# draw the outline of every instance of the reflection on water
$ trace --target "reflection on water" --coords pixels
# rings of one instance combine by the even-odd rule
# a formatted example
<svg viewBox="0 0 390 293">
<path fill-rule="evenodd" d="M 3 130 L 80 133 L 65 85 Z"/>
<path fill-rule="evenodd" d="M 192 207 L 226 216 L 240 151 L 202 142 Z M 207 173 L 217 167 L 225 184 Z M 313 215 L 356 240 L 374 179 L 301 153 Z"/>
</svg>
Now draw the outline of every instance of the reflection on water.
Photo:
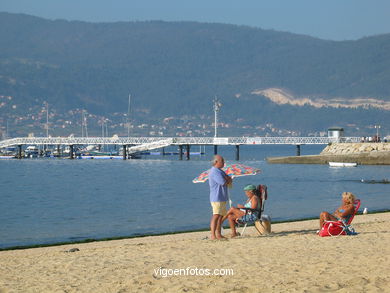
<svg viewBox="0 0 390 293">
<path fill-rule="evenodd" d="M 157 233 L 193 229 L 207 228 L 210 220 L 209 192 L 207 183 L 193 184 L 192 179 L 209 167 L 212 154 L 211 148 L 205 157 L 193 156 L 190 161 L 178 161 L 176 156 L 164 157 L 150 157 L 144 160 L 113 161 L 91 160 L 15 160 L 0 161 L 0 223 L 0 247 L 75 240 Z M 236 178 L 230 195 L 235 204 L 245 201 L 243 186 L 250 183 L 268 185 L 269 199 L 266 204 L 266 212 L 275 220 L 283 220 L 317 216 L 323 209 L 332 211 L 339 205 L 341 192 L 349 190 L 362 199 L 362 208 L 367 207 L 369 211 L 390 208 L 390 184 L 363 184 L 361 180 L 378 180 L 389 179 L 390 166 L 359 166 L 355 168 L 330 168 L 325 165 L 268 165 L 264 159 L 268 156 L 293 155 L 295 150 L 291 145 L 281 147 L 241 147 L 241 163 L 262 169 L 260 175 Z M 234 158 L 234 148 L 219 148 L 220 153 L 230 160 Z M 303 146 L 302 154 L 319 153 L 322 147 Z"/>
</svg>

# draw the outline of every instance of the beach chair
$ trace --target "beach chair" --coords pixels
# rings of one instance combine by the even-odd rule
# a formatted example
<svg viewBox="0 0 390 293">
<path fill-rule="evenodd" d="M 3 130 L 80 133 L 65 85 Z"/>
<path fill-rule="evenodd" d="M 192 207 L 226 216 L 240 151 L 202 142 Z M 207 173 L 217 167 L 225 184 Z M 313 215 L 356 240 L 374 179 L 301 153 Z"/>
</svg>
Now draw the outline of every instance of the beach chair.
<svg viewBox="0 0 390 293">
<path fill-rule="evenodd" d="M 354 212 L 350 217 L 347 222 L 343 221 L 344 220 L 334 221 L 325 221 L 322 228 L 319 233 L 319 235 L 323 237 L 326 236 L 330 236 L 351 235 L 355 235 L 357 234 L 351 224 L 355 215 L 358 211 L 360 207 L 361 203 L 360 199 L 356 199 L 354 202 Z"/>
<path fill-rule="evenodd" d="M 265 205 L 265 201 L 268 199 L 267 186 L 265 185 L 258 185 L 256 192 L 260 200 L 259 209 L 243 208 L 241 209 L 245 210 L 245 215 L 241 218 L 238 221 L 239 224 L 244 226 L 240 234 L 243 235 L 245 231 L 248 224 L 254 224 L 256 229 L 261 236 L 263 234 L 265 230 L 269 230 L 269 227 L 265 227 L 263 224 L 263 220 L 268 220 L 269 223 L 270 221 L 268 217 L 269 216 L 264 217 L 263 213 Z"/>
</svg>

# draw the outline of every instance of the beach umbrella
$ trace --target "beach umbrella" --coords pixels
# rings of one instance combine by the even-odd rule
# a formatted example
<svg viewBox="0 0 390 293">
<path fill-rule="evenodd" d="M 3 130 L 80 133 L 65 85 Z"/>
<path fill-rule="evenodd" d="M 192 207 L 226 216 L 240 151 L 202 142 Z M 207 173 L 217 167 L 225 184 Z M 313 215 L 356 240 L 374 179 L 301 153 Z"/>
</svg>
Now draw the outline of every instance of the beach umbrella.
<svg viewBox="0 0 390 293">
<path fill-rule="evenodd" d="M 252 167 L 237 163 L 234 164 L 226 163 L 224 167 L 222 169 L 226 174 L 232 178 L 251 175 L 255 175 L 261 172 L 261 170 L 257 168 Z M 210 169 L 203 172 L 193 180 L 193 183 L 203 183 L 207 181 L 209 177 L 209 175 Z"/>
<path fill-rule="evenodd" d="M 252 167 L 237 163 L 235 164 L 225 163 L 225 165 L 222 169 L 226 174 L 232 178 L 253 175 L 255 175 L 261 172 L 261 170 L 257 168 Z M 193 179 L 193 183 L 202 183 L 206 182 L 209 178 L 209 175 L 210 169 L 203 172 L 197 177 Z M 230 198 L 229 192 L 228 191 L 229 203 L 230 207 L 232 206 L 232 202 Z"/>
</svg>

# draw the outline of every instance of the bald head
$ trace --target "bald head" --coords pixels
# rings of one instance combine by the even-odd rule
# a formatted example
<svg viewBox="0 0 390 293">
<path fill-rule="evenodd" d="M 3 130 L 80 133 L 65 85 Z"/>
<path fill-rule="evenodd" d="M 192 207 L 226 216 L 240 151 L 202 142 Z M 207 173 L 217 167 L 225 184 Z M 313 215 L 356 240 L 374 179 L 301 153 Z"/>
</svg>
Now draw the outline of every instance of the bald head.
<svg viewBox="0 0 390 293">
<path fill-rule="evenodd" d="M 221 168 L 224 167 L 225 161 L 224 163 L 224 159 L 223 157 L 219 155 L 215 155 L 213 158 L 213 166 L 217 168 Z"/>
</svg>

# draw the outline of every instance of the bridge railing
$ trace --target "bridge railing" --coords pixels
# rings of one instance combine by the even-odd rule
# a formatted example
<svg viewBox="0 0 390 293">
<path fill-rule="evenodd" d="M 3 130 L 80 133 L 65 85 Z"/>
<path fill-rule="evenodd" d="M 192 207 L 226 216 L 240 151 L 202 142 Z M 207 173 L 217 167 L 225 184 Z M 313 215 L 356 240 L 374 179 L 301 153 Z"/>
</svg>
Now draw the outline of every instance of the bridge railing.
<svg viewBox="0 0 390 293">
<path fill-rule="evenodd" d="M 212 145 L 245 145 L 268 144 L 287 144 L 294 145 L 301 144 L 299 145 L 308 144 L 324 144 L 340 142 L 349 142 L 353 143 L 360 142 L 360 137 L 344 137 L 340 138 L 318 137 L 216 137 L 218 138 L 210 137 L 184 137 L 182 138 L 173 138 L 173 143 L 178 145 L 183 144 L 189 144 Z"/>
<path fill-rule="evenodd" d="M 87 137 L 89 138 L 83 137 L 24 137 L 20 138 L 16 138 L 0 141 L 0 148 L 18 145 L 115 145 L 137 145 L 151 143 L 163 140 L 172 139 L 167 137 L 162 138 L 160 137 Z"/>
<path fill-rule="evenodd" d="M 21 145 L 138 145 L 163 142 L 165 145 L 167 141 L 171 141 L 171 145 L 183 145 L 187 144 L 192 145 L 247 145 L 270 144 L 288 144 L 292 145 L 315 144 L 325 144 L 339 142 L 360 142 L 360 137 L 354 137 L 331 138 L 327 137 L 87 137 L 21 137 L 0 141 L 0 148 Z"/>
<path fill-rule="evenodd" d="M 254 144 L 288 144 L 293 145 L 314 144 L 324 144 L 340 142 L 359 142 L 361 138 L 355 137 L 329 138 L 330 137 L 237 137 L 233 137 L 229 139 L 229 144 L 245 144 L 249 145 Z"/>
</svg>

